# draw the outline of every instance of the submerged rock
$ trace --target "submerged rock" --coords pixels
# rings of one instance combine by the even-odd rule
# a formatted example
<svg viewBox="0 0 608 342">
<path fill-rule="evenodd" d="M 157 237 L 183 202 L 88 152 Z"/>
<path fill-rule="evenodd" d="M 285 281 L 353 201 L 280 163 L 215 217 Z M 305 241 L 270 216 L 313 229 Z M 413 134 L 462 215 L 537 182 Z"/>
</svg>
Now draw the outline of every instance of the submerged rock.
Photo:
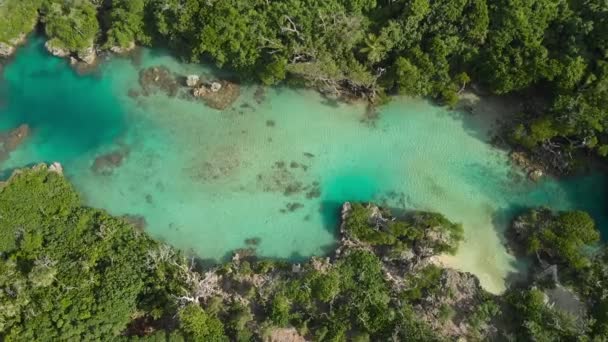
<svg viewBox="0 0 608 342">
<path fill-rule="evenodd" d="M 18 127 L 14 129 L 7 132 L 0 133 L 0 161 L 6 160 L 10 154 L 12 152 L 17 149 L 30 134 L 30 128 L 27 124 L 23 124 Z"/>
<path fill-rule="evenodd" d="M 545 174 L 542 165 L 531 160 L 524 152 L 511 152 L 510 156 L 511 162 L 516 166 L 523 170 L 527 175 L 529 179 L 535 182 L 539 181 Z"/>
<path fill-rule="evenodd" d="M 123 216 L 123 219 L 133 226 L 136 230 L 140 231 L 144 231 L 147 226 L 147 223 L 146 218 L 140 215 L 130 215 L 128 214 Z"/>
<path fill-rule="evenodd" d="M 108 175 L 112 173 L 114 169 L 122 165 L 123 161 L 129 153 L 129 149 L 123 146 L 121 149 L 104 154 L 96 157 L 91 168 L 93 172 L 104 175 Z"/>
<path fill-rule="evenodd" d="M 258 86 L 255 91 L 254 94 L 254 99 L 258 105 L 264 102 L 266 98 L 266 91 L 264 87 L 262 86 Z"/>
<path fill-rule="evenodd" d="M 178 94 L 179 86 L 176 76 L 165 66 L 154 66 L 141 70 L 139 74 L 139 83 L 143 91 L 143 95 L 147 96 L 156 91 L 160 91 L 166 93 L 169 97 L 174 97 Z"/>
</svg>

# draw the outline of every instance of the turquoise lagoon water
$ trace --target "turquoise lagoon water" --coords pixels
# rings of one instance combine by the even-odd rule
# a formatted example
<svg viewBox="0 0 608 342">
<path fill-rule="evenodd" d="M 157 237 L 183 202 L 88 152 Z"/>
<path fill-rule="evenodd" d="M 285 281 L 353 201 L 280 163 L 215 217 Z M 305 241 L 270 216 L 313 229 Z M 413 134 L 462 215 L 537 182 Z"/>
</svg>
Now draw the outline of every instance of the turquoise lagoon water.
<svg viewBox="0 0 608 342">
<path fill-rule="evenodd" d="M 423 100 L 398 99 L 381 109 L 377 120 L 366 119 L 364 106 L 329 103 L 314 92 L 284 88 L 266 89 L 265 99 L 258 103 L 254 98 L 255 87 L 243 87 L 238 101 L 227 111 L 214 110 L 198 102 L 161 95 L 128 97 L 128 89 L 138 89 L 138 70 L 146 66 L 164 65 L 181 74 L 210 74 L 210 70 L 202 66 L 179 63 L 165 54 L 145 50 L 139 65 L 120 57 L 104 62 L 96 74 L 78 77 L 64 61 L 46 55 L 39 40 L 32 40 L 4 70 L 0 84 L 0 129 L 7 130 L 27 122 L 33 134 L 0 167 L 4 172 L 33 163 L 59 161 L 87 205 L 104 208 L 114 214 L 142 215 L 147 221 L 147 230 L 154 236 L 206 259 L 223 259 L 236 249 L 247 247 L 245 239 L 258 238 L 257 255 L 281 258 L 298 258 L 323 254 L 334 246 L 339 207 L 345 200 L 378 201 L 392 207 L 439 211 L 465 226 L 466 239 L 457 255 L 439 258 L 447 265 L 477 274 L 486 288 L 496 292 L 503 290 L 506 278 L 521 266 L 504 249 L 501 234 L 511 216 L 524 206 L 546 205 L 561 209 L 580 208 L 592 211 L 601 222 L 603 215 L 605 181 L 597 175 L 562 181 L 547 180 L 533 185 L 509 166 L 507 154 L 488 145 L 483 120 L 431 105 Z M 129 151 L 122 164 L 110 174 L 97 174 L 90 169 L 96 156 L 118 150 Z"/>
</svg>

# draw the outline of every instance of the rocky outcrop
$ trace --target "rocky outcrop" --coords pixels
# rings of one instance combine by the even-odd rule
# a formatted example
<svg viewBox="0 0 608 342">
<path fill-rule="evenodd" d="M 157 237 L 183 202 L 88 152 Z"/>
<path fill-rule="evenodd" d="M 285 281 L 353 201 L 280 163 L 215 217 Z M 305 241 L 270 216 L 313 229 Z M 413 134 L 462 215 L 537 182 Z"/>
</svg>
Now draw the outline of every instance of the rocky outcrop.
<svg viewBox="0 0 608 342">
<path fill-rule="evenodd" d="M 467 321 L 485 301 L 485 292 L 481 287 L 479 281 L 474 275 L 450 269 L 443 269 L 439 278 L 439 282 L 433 291 L 427 291 L 424 295 L 419 304 L 414 307 L 416 311 L 422 319 L 441 335 L 456 338 L 470 335 L 471 326 Z M 495 333 L 494 328 L 489 326 L 481 327 L 480 333 L 485 336 L 491 335 Z"/>
<path fill-rule="evenodd" d="M 524 171 L 530 180 L 536 182 L 540 180 L 544 177 L 545 173 L 541 164 L 534 162 L 524 153 L 515 151 L 510 154 L 510 158 L 512 163 Z"/>
<path fill-rule="evenodd" d="M 136 46 L 135 42 L 131 42 L 124 47 L 118 46 L 114 46 L 110 47 L 110 51 L 116 54 L 118 54 L 120 55 L 129 53 L 135 49 L 137 47 Z"/>
<path fill-rule="evenodd" d="M 91 46 L 87 48 L 78 52 L 77 55 L 78 59 L 83 62 L 89 65 L 91 65 L 95 63 L 97 58 L 97 55 L 96 50 L 94 46 Z"/>
<path fill-rule="evenodd" d="M 63 48 L 58 45 L 56 41 L 50 40 L 45 43 L 45 47 L 48 52 L 54 56 L 64 58 L 70 56 L 70 51 L 67 49 Z"/>
<path fill-rule="evenodd" d="M 236 101 L 240 94 L 240 86 L 236 83 L 224 80 L 203 83 L 192 88 L 192 95 L 196 98 L 202 99 L 209 107 L 220 110 L 226 109 Z"/>
<path fill-rule="evenodd" d="M 49 172 L 53 172 L 59 174 L 59 175 L 63 175 L 63 166 L 58 162 L 54 162 L 49 166 L 48 170 Z"/>
<path fill-rule="evenodd" d="M 15 53 L 17 46 L 22 45 L 26 40 L 26 35 L 25 33 L 21 33 L 16 37 L 6 42 L 0 42 L 0 57 L 5 57 L 3 58 L 9 57 L 13 54 Z"/>
<path fill-rule="evenodd" d="M 196 75 L 188 75 L 186 78 L 186 86 L 191 87 L 197 87 L 199 84 L 200 80 L 200 76 Z"/>
<path fill-rule="evenodd" d="M 0 57 L 8 57 L 12 55 L 15 51 L 16 50 L 15 46 L 2 42 L 0 42 Z"/>
</svg>

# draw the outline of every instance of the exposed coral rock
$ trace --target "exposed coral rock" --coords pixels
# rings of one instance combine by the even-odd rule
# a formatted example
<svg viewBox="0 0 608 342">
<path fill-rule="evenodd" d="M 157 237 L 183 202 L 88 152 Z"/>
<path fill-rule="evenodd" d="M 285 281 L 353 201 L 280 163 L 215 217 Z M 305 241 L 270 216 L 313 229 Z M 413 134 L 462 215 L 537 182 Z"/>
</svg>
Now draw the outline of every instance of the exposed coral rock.
<svg viewBox="0 0 608 342">
<path fill-rule="evenodd" d="M 217 92 L 221 90 L 222 86 L 222 84 L 218 82 L 212 82 L 210 88 L 211 92 Z"/>
<path fill-rule="evenodd" d="M 188 75 L 186 78 L 186 85 L 189 87 L 194 87 L 198 85 L 200 81 L 200 77 L 197 75 Z"/>
<path fill-rule="evenodd" d="M 136 46 L 135 42 L 130 42 L 126 47 L 116 46 L 112 46 L 110 49 L 111 52 L 118 54 L 126 54 L 132 51 L 136 48 Z"/>
<path fill-rule="evenodd" d="M 210 84 L 204 84 L 193 89 L 192 93 L 194 97 L 204 100 L 207 105 L 213 108 L 221 110 L 229 107 L 240 95 L 240 88 L 238 84 L 225 80 L 217 82 L 213 82 Z"/>
<path fill-rule="evenodd" d="M 0 57 L 8 57 L 12 55 L 15 51 L 15 47 L 6 43 L 2 42 L 0 42 Z"/>
<path fill-rule="evenodd" d="M 528 177 L 533 181 L 537 182 L 538 181 L 544 176 L 544 172 L 542 170 L 538 169 L 534 169 L 528 173 Z"/>
<path fill-rule="evenodd" d="M 51 40 L 50 40 L 45 43 L 45 48 L 46 48 L 48 52 L 55 56 L 64 58 L 69 56 L 70 55 L 70 51 L 66 49 L 62 48 L 58 46 Z"/>
<path fill-rule="evenodd" d="M 510 155 L 510 159 L 514 165 L 522 169 L 527 175 L 529 179 L 536 182 L 540 180 L 544 176 L 543 167 L 539 164 L 532 161 L 525 153 L 521 152 L 512 152 Z"/>
<path fill-rule="evenodd" d="M 77 55 L 79 59 L 85 63 L 90 65 L 95 63 L 96 61 L 97 55 L 94 46 L 91 46 L 81 51 L 79 51 Z"/>
<path fill-rule="evenodd" d="M 7 42 L 0 42 L 0 57 L 10 57 L 16 51 L 16 47 L 24 43 L 26 39 L 26 34 L 22 33 L 16 37 L 11 39 Z"/>
<path fill-rule="evenodd" d="M 59 174 L 59 175 L 63 175 L 63 166 L 58 162 L 53 162 L 49 167 L 49 172 L 53 172 Z"/>
</svg>

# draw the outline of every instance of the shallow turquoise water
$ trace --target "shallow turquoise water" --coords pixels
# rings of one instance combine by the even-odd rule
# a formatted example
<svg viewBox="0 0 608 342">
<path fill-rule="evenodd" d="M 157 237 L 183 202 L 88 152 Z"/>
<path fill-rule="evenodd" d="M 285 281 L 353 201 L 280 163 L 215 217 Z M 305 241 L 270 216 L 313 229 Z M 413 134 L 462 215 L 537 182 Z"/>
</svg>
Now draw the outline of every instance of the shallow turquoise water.
<svg viewBox="0 0 608 342">
<path fill-rule="evenodd" d="M 605 179 L 597 175 L 561 181 L 546 180 L 538 184 L 528 182 L 509 166 L 506 154 L 487 145 L 482 120 L 436 107 L 422 100 L 398 99 L 382 109 L 378 120 L 365 120 L 364 107 L 356 105 L 329 104 L 313 92 L 283 88 L 267 89 L 265 100 L 259 104 L 253 99 L 254 88 L 243 87 L 241 96 L 231 109 L 224 111 L 213 110 L 198 102 L 158 95 L 133 99 L 127 95 L 128 89 L 138 89 L 138 68 L 162 64 L 181 74 L 212 72 L 202 66 L 182 64 L 161 53 L 146 52 L 139 67 L 125 59 L 113 59 L 104 63 L 97 74 L 84 77 L 76 75 L 65 61 L 48 56 L 43 50 L 40 41 L 34 40 L 20 51 L 14 61 L 5 68 L 0 85 L 0 128 L 5 130 L 26 122 L 32 129 L 32 135 L 0 168 L 6 170 L 43 161 L 60 161 L 88 205 L 105 208 L 114 214 L 141 215 L 146 218 L 148 231 L 155 236 L 204 258 L 219 259 L 228 256 L 234 249 L 246 247 L 245 239 L 260 238 L 257 254 L 271 257 L 298 258 L 325 253 L 334 244 L 338 207 L 346 200 L 379 201 L 393 207 L 439 211 L 465 225 L 466 239 L 457 256 L 440 258 L 444 263 L 477 274 L 488 289 L 498 291 L 504 288 L 504 279 L 519 266 L 502 245 L 500 233 L 512 215 L 521 207 L 545 205 L 561 209 L 576 208 L 589 210 L 603 223 Z M 124 162 L 109 175 L 101 175 L 90 170 L 95 157 L 121 148 L 130 150 Z M 315 189 L 320 190 L 320 197 L 312 196 Z"/>
</svg>

